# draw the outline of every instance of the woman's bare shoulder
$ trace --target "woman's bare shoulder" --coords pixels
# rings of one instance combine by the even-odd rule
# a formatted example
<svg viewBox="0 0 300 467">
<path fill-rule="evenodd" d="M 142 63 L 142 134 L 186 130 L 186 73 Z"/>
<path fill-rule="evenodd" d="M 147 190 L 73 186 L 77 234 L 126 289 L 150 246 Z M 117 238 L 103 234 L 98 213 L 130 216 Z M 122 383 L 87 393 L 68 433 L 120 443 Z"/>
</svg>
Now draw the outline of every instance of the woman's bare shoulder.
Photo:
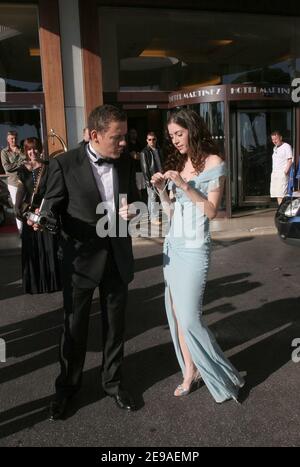
<svg viewBox="0 0 300 467">
<path fill-rule="evenodd" d="M 217 155 L 209 155 L 205 160 L 205 165 L 204 170 L 208 170 L 213 168 L 223 163 L 223 161 L 221 157 Z"/>
</svg>

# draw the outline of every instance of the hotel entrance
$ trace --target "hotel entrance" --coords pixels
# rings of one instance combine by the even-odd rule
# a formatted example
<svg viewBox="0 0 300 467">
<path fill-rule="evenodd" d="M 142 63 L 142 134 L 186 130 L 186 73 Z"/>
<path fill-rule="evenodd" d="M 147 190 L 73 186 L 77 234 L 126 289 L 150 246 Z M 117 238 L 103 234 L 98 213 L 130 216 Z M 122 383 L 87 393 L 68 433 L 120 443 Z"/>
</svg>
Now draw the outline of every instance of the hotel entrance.
<svg viewBox="0 0 300 467">
<path fill-rule="evenodd" d="M 226 161 L 228 172 L 225 197 L 226 216 L 231 217 L 233 211 L 245 207 L 266 207 L 275 205 L 275 200 L 270 199 L 270 180 L 272 169 L 272 159 L 273 147 L 270 135 L 272 131 L 278 130 L 282 133 L 284 141 L 292 145 L 297 156 L 296 137 L 296 109 L 291 98 L 291 86 L 237 85 L 222 85 L 218 86 L 208 86 L 190 90 L 173 92 L 169 94 L 169 108 L 185 106 L 192 108 L 202 116 Z"/>
</svg>

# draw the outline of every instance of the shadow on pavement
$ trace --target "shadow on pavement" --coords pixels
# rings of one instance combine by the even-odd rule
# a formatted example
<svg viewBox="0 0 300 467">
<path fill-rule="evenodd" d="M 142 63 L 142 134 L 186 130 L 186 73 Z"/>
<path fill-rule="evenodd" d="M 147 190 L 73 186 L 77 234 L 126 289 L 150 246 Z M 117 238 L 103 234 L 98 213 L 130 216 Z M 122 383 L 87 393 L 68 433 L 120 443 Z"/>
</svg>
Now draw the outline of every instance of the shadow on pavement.
<svg viewBox="0 0 300 467">
<path fill-rule="evenodd" d="M 136 400 L 138 410 L 144 406 L 143 393 L 157 383 L 178 371 L 178 367 L 173 350 L 173 345 L 169 343 L 150 348 L 134 354 L 130 355 L 125 358 L 123 371 L 124 375 L 124 387 L 130 391 L 134 396 Z M 48 419 L 49 413 L 48 407 L 53 396 L 30 402 L 0 413 L 0 438 L 6 437 L 12 434 L 23 430 Z M 100 371 L 99 367 L 84 372 L 83 377 L 82 388 L 72 399 L 64 420 L 73 416 L 82 408 L 97 402 L 107 396 L 103 392 L 101 388 Z M 156 365 L 158 360 L 161 365 Z"/>
<path fill-rule="evenodd" d="M 294 338 L 300 336 L 299 305 L 299 298 L 291 298 L 265 303 L 260 308 L 243 310 L 221 318 L 210 327 L 223 350 L 228 350 L 238 346 L 244 347 L 230 359 L 240 371 L 247 370 L 247 384 L 249 391 L 265 380 L 290 360 L 292 351 L 291 343 Z M 2 382 L 19 378 L 58 361 L 57 354 L 58 344 L 63 318 L 63 311 L 59 309 L 36 317 L 5 326 L 0 329 L 0 336 L 7 341 L 7 358 L 15 357 L 24 360 L 1 367 L 0 376 Z M 146 348 L 128 355 L 124 362 L 125 385 L 137 396 L 139 408 L 143 406 L 143 393 L 160 381 L 179 371 L 172 342 L 155 346 L 145 343 Z M 167 328 L 167 321 L 164 309 L 164 285 L 161 283 L 148 287 L 130 290 L 128 307 L 126 340 L 131 340 L 147 331 L 160 326 Z M 51 399 L 47 397 L 6 410 L 0 416 L 2 438 L 31 426 L 46 419 L 48 413 L 45 408 Z M 223 297 L 229 298 L 242 294 L 261 286 L 260 282 L 250 282 L 248 272 L 227 276 L 209 281 L 205 301 L 206 305 Z M 70 416 L 81 408 L 104 397 L 100 387 L 100 373 L 98 367 L 84 372 L 82 390 L 76 397 Z M 97 298 L 93 303 L 90 322 L 88 351 L 101 351 L 102 346 L 101 331 L 101 317 Z M 138 270 L 154 267 L 161 259 L 160 255 L 136 261 Z M 235 311 L 233 305 L 230 303 L 209 309 L 209 313 L 220 311 L 224 313 Z M 13 270 L 8 280 L 16 278 Z M 53 387 L 54 381 L 49 381 L 49 386 Z M 35 351 L 41 354 L 31 356 Z"/>
<path fill-rule="evenodd" d="M 0 256 L 0 268 L 1 272 L 0 281 L 0 301 L 6 299 L 15 297 L 23 294 L 22 285 L 22 278 L 21 259 L 21 255 L 10 255 L 8 256 Z"/>
<path fill-rule="evenodd" d="M 23 430 L 31 427 L 47 419 L 48 413 L 48 407 L 50 403 L 51 397 L 46 397 L 41 399 L 40 399 L 23 404 L 3 412 L 0 415 L 0 438 L 4 438 L 8 436 Z"/>
<path fill-rule="evenodd" d="M 291 360 L 291 341 L 300 335 L 300 323 L 297 306 L 299 302 L 298 298 L 272 302 L 256 310 L 248 310 L 237 314 L 232 317 L 223 319 L 211 327 L 212 331 L 216 334 L 220 345 L 225 350 L 237 344 L 247 344 L 248 340 L 262 336 L 267 332 L 274 331 L 272 335 L 250 345 L 230 358 L 233 364 L 241 371 L 246 370 L 247 374 L 245 389 L 241 391 L 240 401 L 243 402 L 248 396 L 250 391 Z M 179 371 L 173 348 L 172 342 L 139 351 L 126 357 L 124 363 L 124 385 L 137 397 L 138 409 L 144 406 L 143 393 L 159 382 Z M 1 412 L 0 419 L 1 438 L 23 430 L 43 421 L 48 418 L 48 408 L 51 398 L 47 397 Z M 74 397 L 66 418 L 72 417 L 79 409 L 102 399 L 104 395 L 100 388 L 100 372 L 98 367 L 84 372 L 82 390 Z M 229 339 L 224 340 L 218 331 L 221 327 L 224 336 L 224 325 L 232 326 Z M 233 337 L 232 327 L 239 334 Z M 278 330 L 283 325 L 284 329 Z"/>
<path fill-rule="evenodd" d="M 162 252 L 161 254 L 150 256 L 149 257 L 135 258 L 134 262 L 135 266 L 135 273 L 145 270 L 156 267 L 160 267 L 162 268 L 163 261 L 163 257 Z"/>
<path fill-rule="evenodd" d="M 244 294 L 250 291 L 263 285 L 262 283 L 248 280 L 244 280 L 252 275 L 249 273 L 238 273 L 240 274 L 235 274 L 208 281 L 204 295 L 204 306 L 205 306 L 212 302 L 221 298 L 228 297 L 235 297 L 233 296 Z M 205 314 L 211 313 L 211 310 L 206 310 Z M 224 308 L 224 313 L 226 310 Z M 229 309 L 228 311 L 233 311 Z"/>
<path fill-rule="evenodd" d="M 226 247 L 230 247 L 238 244 L 247 242 L 251 241 L 255 239 L 255 237 L 242 237 L 232 240 L 228 239 L 228 240 L 223 239 L 225 240 L 212 239 L 212 246 L 213 250 L 219 247 L 223 247 L 222 248 Z"/>
</svg>

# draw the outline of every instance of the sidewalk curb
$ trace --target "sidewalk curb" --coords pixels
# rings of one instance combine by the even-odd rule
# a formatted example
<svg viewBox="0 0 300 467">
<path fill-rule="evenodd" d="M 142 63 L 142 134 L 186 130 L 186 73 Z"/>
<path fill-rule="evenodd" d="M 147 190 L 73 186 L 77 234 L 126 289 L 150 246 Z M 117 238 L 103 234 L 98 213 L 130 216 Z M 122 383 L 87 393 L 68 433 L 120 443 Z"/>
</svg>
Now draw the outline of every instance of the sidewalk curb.
<svg viewBox="0 0 300 467">
<path fill-rule="evenodd" d="M 223 231 L 219 231 L 211 232 L 211 237 L 213 240 L 238 238 L 252 237 L 270 235 L 277 235 L 277 230 L 275 227 L 271 227 L 267 226 L 269 227 L 250 228 L 252 229 L 243 230 Z"/>
</svg>

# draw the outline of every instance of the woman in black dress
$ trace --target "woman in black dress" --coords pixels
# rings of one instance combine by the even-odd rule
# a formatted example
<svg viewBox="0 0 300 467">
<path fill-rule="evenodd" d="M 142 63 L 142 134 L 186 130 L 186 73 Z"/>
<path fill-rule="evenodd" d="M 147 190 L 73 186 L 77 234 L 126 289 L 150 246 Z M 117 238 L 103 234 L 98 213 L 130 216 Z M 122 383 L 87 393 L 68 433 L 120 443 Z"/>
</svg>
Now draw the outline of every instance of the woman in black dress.
<svg viewBox="0 0 300 467">
<path fill-rule="evenodd" d="M 46 230 L 42 232 L 35 231 L 27 225 L 26 218 L 22 217 L 21 210 L 25 203 L 30 205 L 30 210 L 33 211 L 40 206 L 42 200 L 45 193 L 48 173 L 48 165 L 40 158 L 42 147 L 40 141 L 36 138 L 27 138 L 24 142 L 24 152 L 26 156 L 26 163 L 18 169 L 18 176 L 20 183 L 18 190 L 16 204 L 16 213 L 17 217 L 22 219 L 23 223 L 21 238 L 22 238 L 22 256 L 23 288 L 25 293 L 35 294 L 42 293 L 48 293 L 61 290 L 61 284 L 57 251 L 58 247 L 57 242 L 57 237 Z"/>
</svg>

